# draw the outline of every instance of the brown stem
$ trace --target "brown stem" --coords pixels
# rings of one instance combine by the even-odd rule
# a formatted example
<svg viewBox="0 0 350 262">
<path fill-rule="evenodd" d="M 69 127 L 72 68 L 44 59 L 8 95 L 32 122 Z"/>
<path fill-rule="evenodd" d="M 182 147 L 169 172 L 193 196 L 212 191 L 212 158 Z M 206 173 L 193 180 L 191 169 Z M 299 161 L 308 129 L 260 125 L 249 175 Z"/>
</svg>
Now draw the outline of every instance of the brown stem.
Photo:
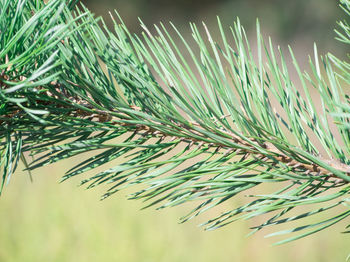
<svg viewBox="0 0 350 262">
<path fill-rule="evenodd" d="M 188 133 L 192 133 L 204 138 L 202 134 L 198 131 L 193 129 L 190 125 L 200 127 L 199 123 L 191 123 L 185 126 L 182 124 L 178 125 L 178 132 L 182 134 L 177 137 L 155 129 L 146 125 L 125 123 L 124 119 L 113 117 L 111 112 L 92 109 L 95 108 L 86 101 L 79 100 L 78 98 L 68 97 L 69 95 L 60 93 L 74 103 L 81 105 L 88 110 L 76 109 L 70 113 L 76 117 L 87 118 L 99 122 L 109 122 L 132 129 L 136 132 L 147 131 L 145 132 L 164 137 L 172 136 L 173 138 L 178 138 L 191 144 L 203 145 L 205 143 L 220 148 L 225 149 L 229 152 L 237 149 L 232 148 L 226 144 L 220 143 L 210 143 L 202 141 L 200 139 L 188 137 Z M 327 175 L 331 177 L 337 178 L 339 183 L 348 183 L 348 182 L 338 178 L 331 172 L 325 168 L 320 166 L 315 163 L 311 163 L 305 164 L 293 159 L 285 154 L 272 143 L 259 143 L 256 139 L 252 139 L 248 142 L 243 140 L 238 136 L 230 132 L 223 130 L 219 130 L 234 142 L 242 147 L 240 150 L 242 154 L 247 154 L 252 155 L 264 161 L 271 160 L 276 162 L 281 162 L 293 169 L 304 170 L 306 174 L 312 174 Z M 350 176 L 350 166 L 333 159 L 328 159 L 318 156 L 321 161 L 326 163 L 333 168 Z M 7 120 L 0 121 L 0 124 L 11 120 L 13 116 L 21 112 L 21 109 L 16 109 L 3 117 Z M 270 152 L 275 155 L 272 159 L 260 152 L 259 148 Z M 142 109 L 132 105 L 129 107 L 137 111 Z M 51 93 L 46 92 L 47 96 L 58 98 Z M 57 86 L 56 91 L 60 87 L 57 83 L 50 83 Z M 5 88 L 2 81 L 0 80 L 1 88 Z M 39 104 L 44 104 L 44 101 L 35 101 Z M 187 132 L 183 132 L 185 128 Z"/>
</svg>

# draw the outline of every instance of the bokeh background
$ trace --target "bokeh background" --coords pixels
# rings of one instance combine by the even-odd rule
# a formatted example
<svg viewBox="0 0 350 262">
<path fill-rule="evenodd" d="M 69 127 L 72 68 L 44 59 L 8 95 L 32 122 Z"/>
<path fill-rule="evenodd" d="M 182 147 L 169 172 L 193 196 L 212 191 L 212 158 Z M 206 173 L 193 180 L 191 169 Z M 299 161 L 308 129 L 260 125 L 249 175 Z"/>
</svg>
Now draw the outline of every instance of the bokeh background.
<svg viewBox="0 0 350 262">
<path fill-rule="evenodd" d="M 150 209 L 140 211 L 143 205 L 139 202 L 126 200 L 127 190 L 101 202 L 98 198 L 104 193 L 104 187 L 88 190 L 77 186 L 81 178 L 75 178 L 62 184 L 58 183 L 62 173 L 79 160 L 78 158 L 33 171 L 34 182 L 30 183 L 28 174 L 19 170 L 15 174 L 0 200 L 0 262 L 23 261 L 29 262 L 54 261 L 60 262 L 71 261 L 103 262 L 116 261 L 126 262 L 181 261 L 267 261 L 271 262 L 308 261 L 344 261 L 350 252 L 350 236 L 339 234 L 346 224 L 344 223 L 307 238 L 281 246 L 270 246 L 278 239 L 264 239 L 266 231 L 247 238 L 250 226 L 254 225 L 254 221 L 241 221 L 216 231 L 206 232 L 196 226 L 210 217 L 210 213 L 184 224 L 178 224 L 178 219 L 188 211 L 190 207 L 182 207 L 158 211 Z M 306 67 L 307 55 L 312 53 L 313 43 L 317 43 L 321 54 L 330 52 L 343 57 L 348 47 L 334 40 L 336 21 L 345 18 L 336 0 L 186 0 L 131 0 L 127 1 L 99 0 L 84 0 L 84 4 L 97 14 L 105 17 L 108 24 L 108 12 L 116 8 L 132 32 L 140 33 L 138 17 L 142 19 L 145 24 L 150 26 L 154 23 L 172 21 L 186 36 L 190 38 L 188 22 L 206 22 L 214 35 L 215 33 L 216 16 L 219 15 L 223 24 L 230 26 L 238 15 L 253 41 L 256 17 L 259 18 L 264 35 L 272 37 L 275 43 L 284 46 L 291 45 L 301 63 Z M 235 205 L 233 201 L 227 205 Z"/>
<path fill-rule="evenodd" d="M 223 24 L 229 26 L 239 17 L 246 30 L 255 35 L 255 29 L 256 19 L 258 18 L 262 26 L 264 35 L 273 37 L 274 42 L 281 43 L 281 46 L 289 44 L 295 49 L 300 49 L 300 57 L 306 57 L 306 53 L 311 53 L 313 46 L 313 42 L 316 42 L 320 50 L 324 52 L 330 51 L 336 54 L 343 54 L 346 47 L 334 41 L 335 35 L 334 30 L 336 26 L 336 22 L 345 18 L 345 14 L 338 5 L 340 0 L 294 0 L 290 1 L 286 0 L 132 0 L 128 1 L 108 0 L 83 0 L 81 1 L 97 14 L 96 15 L 103 16 L 107 22 L 110 22 L 108 12 L 115 10 L 119 12 L 131 31 L 140 32 L 141 30 L 138 19 L 139 17 L 148 27 L 161 21 L 165 23 L 171 20 L 184 33 L 189 32 L 189 22 L 201 23 L 203 21 L 212 29 L 212 33 L 215 33 L 217 16 L 219 16 Z"/>
</svg>

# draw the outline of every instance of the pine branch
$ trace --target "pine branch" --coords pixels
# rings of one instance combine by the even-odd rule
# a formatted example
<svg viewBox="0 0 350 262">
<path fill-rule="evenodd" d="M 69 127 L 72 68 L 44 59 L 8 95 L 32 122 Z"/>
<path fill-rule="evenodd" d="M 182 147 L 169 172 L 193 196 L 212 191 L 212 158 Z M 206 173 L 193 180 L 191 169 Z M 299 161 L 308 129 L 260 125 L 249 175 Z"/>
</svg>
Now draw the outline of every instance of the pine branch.
<svg viewBox="0 0 350 262">
<path fill-rule="evenodd" d="M 80 100 L 76 97 L 71 97 L 66 94 L 60 94 L 60 97 L 64 96 L 68 100 L 72 101 L 82 106 L 85 109 L 79 109 L 69 112 L 71 116 L 92 121 L 96 121 L 100 123 L 109 122 L 113 125 L 122 126 L 126 127 L 140 135 L 149 134 L 154 137 L 158 137 L 164 139 L 168 137 L 172 139 L 178 139 L 191 145 L 201 145 L 206 144 L 210 147 L 218 148 L 227 150 L 227 153 L 233 152 L 234 148 L 227 146 L 226 144 L 214 142 L 208 142 L 204 136 L 201 140 L 201 134 L 191 128 L 193 126 L 200 127 L 200 124 L 194 122 L 190 122 L 189 125 L 179 125 L 178 128 L 179 135 L 173 136 L 167 133 L 161 132 L 146 125 L 138 124 L 134 125 L 122 121 L 127 119 L 112 116 L 108 111 L 94 110 L 94 106 L 87 101 Z M 293 169 L 303 170 L 306 175 L 313 173 L 319 175 L 327 175 L 337 179 L 337 183 L 342 184 L 349 183 L 349 181 L 339 178 L 327 169 L 315 163 L 307 164 L 295 160 L 280 152 L 279 149 L 270 142 L 261 143 L 256 139 L 252 138 L 249 142 L 244 141 L 238 136 L 232 133 L 222 130 L 223 134 L 231 139 L 235 143 L 241 146 L 240 151 L 244 154 L 255 155 L 264 162 L 271 160 L 276 163 L 282 162 Z M 325 162 L 335 169 L 346 174 L 348 177 L 350 174 L 350 166 L 349 166 L 334 159 L 327 159 L 317 156 L 322 162 Z M 20 114 L 20 110 L 16 108 L 16 111 L 2 117 L 6 119 L 5 121 L 0 121 L 1 124 L 8 124 L 14 116 Z M 271 158 L 267 155 L 262 154 L 255 150 L 256 147 L 261 147 L 270 153 L 275 153 L 275 157 Z M 190 133 L 194 134 L 197 133 L 197 138 L 191 138 L 185 133 L 180 133 L 184 129 Z M 60 93 L 60 85 L 56 83 L 50 83 L 54 86 L 58 93 Z M 37 103 L 46 106 L 50 104 L 50 102 L 37 100 Z M 59 99 L 59 97 L 47 92 L 46 95 L 50 98 Z M 2 89 L 4 90 L 10 88 L 3 84 Z M 130 105 L 132 109 L 140 111 L 140 108 L 137 108 Z M 4 74 L 3 78 L 8 79 L 9 77 Z M 69 108 L 66 106 L 62 105 L 62 107 Z"/>
<path fill-rule="evenodd" d="M 195 25 L 191 24 L 195 44 L 191 46 L 171 23 L 177 42 L 163 24 L 155 26 L 156 36 L 141 22 L 144 31 L 142 38 L 129 32 L 122 20 L 114 21 L 114 32 L 110 31 L 101 20 L 97 19 L 84 7 L 73 9 L 73 2 L 54 0 L 45 5 L 40 1 L 1 0 L 0 5 L 0 29 L 1 33 L 0 45 L 0 121 L 2 185 L 8 180 L 26 151 L 36 159 L 25 166 L 31 170 L 87 152 L 94 154 L 67 171 L 63 180 L 86 172 L 116 160 L 116 166 L 86 178 L 81 182 L 90 188 L 102 184 L 112 184 L 103 198 L 108 197 L 128 186 L 140 185 L 144 188 L 129 197 L 148 201 L 148 206 L 168 207 L 194 201 L 200 204 L 181 220 L 187 220 L 217 206 L 243 192 L 247 194 L 247 203 L 221 214 L 204 224 L 208 230 L 229 224 L 238 219 L 247 219 L 268 214 L 270 218 L 254 228 L 254 232 L 268 226 L 291 222 L 327 212 L 327 217 L 313 223 L 276 233 L 270 236 L 309 230 L 304 233 L 281 242 L 293 240 L 320 231 L 350 216 L 349 206 L 350 158 L 349 98 L 342 86 L 350 82 L 349 64 L 331 55 L 319 57 L 315 46 L 314 61 L 310 60 L 310 72 L 302 73 L 290 48 L 290 53 L 300 84 L 290 78 L 283 53 L 279 49 L 277 57 L 271 39 L 266 46 L 257 23 L 257 57 L 253 56 L 245 33 L 238 19 L 231 29 L 231 39 L 227 38 L 225 31 L 218 19 L 221 39 L 215 41 L 204 24 L 205 39 Z M 349 43 L 349 26 L 343 21 L 344 34 L 337 32 L 341 41 Z M 342 6 L 348 13 L 350 4 L 346 0 Z M 274 184 L 277 191 L 259 185 Z M 316 92 L 320 106 L 316 106 L 315 97 L 310 90 Z M 298 208 L 310 205 L 310 210 Z M 333 213 L 335 208 L 341 209 L 340 213 Z M 297 216 L 290 212 L 297 208 Z"/>
</svg>

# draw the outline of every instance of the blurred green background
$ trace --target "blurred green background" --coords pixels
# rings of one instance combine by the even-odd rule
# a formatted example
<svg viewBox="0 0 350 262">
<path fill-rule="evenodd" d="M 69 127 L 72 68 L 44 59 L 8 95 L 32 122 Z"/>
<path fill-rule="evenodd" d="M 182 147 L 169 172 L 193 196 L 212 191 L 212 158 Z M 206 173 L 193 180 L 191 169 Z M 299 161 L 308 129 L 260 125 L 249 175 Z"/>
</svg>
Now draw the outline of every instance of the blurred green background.
<svg viewBox="0 0 350 262">
<path fill-rule="evenodd" d="M 309 237 L 283 246 L 271 247 L 272 243 L 278 239 L 263 239 L 267 231 L 245 238 L 254 222 L 238 222 L 216 231 L 206 232 L 196 226 L 211 216 L 206 213 L 198 219 L 179 225 L 177 220 L 188 211 L 189 206 L 158 211 L 151 209 L 139 211 L 143 203 L 135 201 L 127 201 L 125 196 L 128 192 L 122 192 L 102 202 L 98 200 L 105 188 L 98 188 L 86 191 L 81 187 L 77 187 L 82 176 L 61 184 L 57 183 L 65 171 L 80 159 L 73 160 L 40 169 L 33 172 L 34 182 L 30 183 L 27 173 L 18 169 L 0 200 L 0 262 L 23 261 L 33 262 L 50 261 L 64 262 L 69 261 L 120 261 L 124 262 L 183 261 L 277 261 L 318 261 L 344 261 L 350 250 L 350 236 L 339 234 L 346 223 L 340 224 L 330 229 Z M 347 47 L 333 40 L 335 35 L 333 31 L 337 19 L 344 17 L 337 0 L 228 0 L 174 1 L 144 0 L 114 1 L 110 0 L 84 1 L 84 3 L 98 15 L 104 15 L 108 21 L 108 11 L 116 8 L 133 32 L 140 32 L 138 16 L 148 25 L 162 21 L 173 21 L 181 31 L 186 33 L 189 29 L 188 21 L 198 22 L 204 21 L 215 31 L 216 15 L 220 16 L 223 24 L 230 26 L 238 15 L 250 35 L 254 36 L 255 19 L 259 17 L 264 34 L 273 36 L 274 42 L 283 45 L 291 44 L 301 63 L 307 62 L 307 54 L 312 52 L 313 42 L 317 42 L 322 54 L 330 51 L 338 55 L 343 55 Z"/>
<path fill-rule="evenodd" d="M 188 22 L 200 23 L 204 20 L 215 32 L 216 17 L 219 16 L 224 25 L 231 26 L 238 16 L 248 32 L 255 33 L 255 26 L 256 18 L 259 18 L 263 31 L 264 35 L 271 36 L 278 42 L 283 45 L 290 44 L 295 48 L 311 52 L 313 42 L 316 42 L 321 51 L 326 52 L 330 51 L 341 54 L 346 47 L 334 41 L 336 21 L 345 17 L 344 13 L 338 5 L 340 0 L 220 0 L 132 0 L 128 1 L 108 0 L 83 0 L 82 2 L 86 5 L 98 15 L 105 17 L 107 22 L 110 21 L 108 14 L 109 11 L 117 10 L 130 29 L 135 32 L 140 32 L 138 17 L 141 18 L 144 23 L 149 26 L 160 21 L 165 22 L 171 21 L 184 32 L 189 30 Z"/>
<path fill-rule="evenodd" d="M 105 187 L 88 190 L 77 186 L 82 176 L 60 184 L 58 182 L 64 171 L 78 160 L 66 162 L 42 168 L 34 172 L 34 182 L 30 183 L 28 173 L 19 171 L 13 176 L 0 200 L 0 262 L 7 262 L 130 262 L 176 262 L 193 261 L 210 262 L 214 261 L 225 262 L 239 261 L 250 262 L 289 262 L 300 261 L 317 262 L 344 261 L 350 250 L 349 236 L 340 234 L 347 223 L 342 223 L 331 229 L 323 231 L 315 235 L 281 246 L 270 246 L 279 239 L 273 238 L 264 239 L 264 235 L 273 231 L 263 231 L 247 238 L 249 227 L 255 224 L 254 221 L 240 221 L 214 231 L 206 231 L 196 226 L 210 218 L 210 212 L 184 224 L 178 224 L 178 219 L 189 211 L 189 207 L 172 208 L 159 211 L 153 209 L 139 210 L 144 205 L 139 201 L 126 200 L 125 196 L 128 192 L 124 191 L 101 202 L 98 198 L 104 193 Z"/>
</svg>

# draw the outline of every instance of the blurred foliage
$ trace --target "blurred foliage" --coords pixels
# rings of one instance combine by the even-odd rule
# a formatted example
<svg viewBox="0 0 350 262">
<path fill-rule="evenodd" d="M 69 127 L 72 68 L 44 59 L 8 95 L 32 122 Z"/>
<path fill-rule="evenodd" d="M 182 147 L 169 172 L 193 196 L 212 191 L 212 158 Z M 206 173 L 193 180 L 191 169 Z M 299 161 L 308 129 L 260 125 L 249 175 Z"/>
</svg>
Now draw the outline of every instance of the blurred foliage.
<svg viewBox="0 0 350 262">
<path fill-rule="evenodd" d="M 224 25 L 232 25 L 237 15 L 241 20 L 246 29 L 255 31 L 255 19 L 258 18 L 261 22 L 264 33 L 271 35 L 281 41 L 297 45 L 308 40 L 311 49 L 313 41 L 317 42 L 319 49 L 325 52 L 332 51 L 333 53 L 342 55 L 345 47 L 334 41 L 335 35 L 333 31 L 336 25 L 336 21 L 344 17 L 344 14 L 338 6 L 337 0 L 250 0 L 182 0 L 178 1 L 166 0 L 135 0 L 131 1 L 109 0 L 83 0 L 82 2 L 98 15 L 108 17 L 108 12 L 115 9 L 118 11 L 126 22 L 129 28 L 137 32 L 141 31 L 137 17 L 140 17 L 146 25 L 149 25 L 161 21 L 165 22 L 172 21 L 179 26 L 184 25 L 187 30 L 189 21 L 198 23 L 204 21 L 208 24 L 216 24 L 216 16 L 219 15 Z"/>
</svg>

